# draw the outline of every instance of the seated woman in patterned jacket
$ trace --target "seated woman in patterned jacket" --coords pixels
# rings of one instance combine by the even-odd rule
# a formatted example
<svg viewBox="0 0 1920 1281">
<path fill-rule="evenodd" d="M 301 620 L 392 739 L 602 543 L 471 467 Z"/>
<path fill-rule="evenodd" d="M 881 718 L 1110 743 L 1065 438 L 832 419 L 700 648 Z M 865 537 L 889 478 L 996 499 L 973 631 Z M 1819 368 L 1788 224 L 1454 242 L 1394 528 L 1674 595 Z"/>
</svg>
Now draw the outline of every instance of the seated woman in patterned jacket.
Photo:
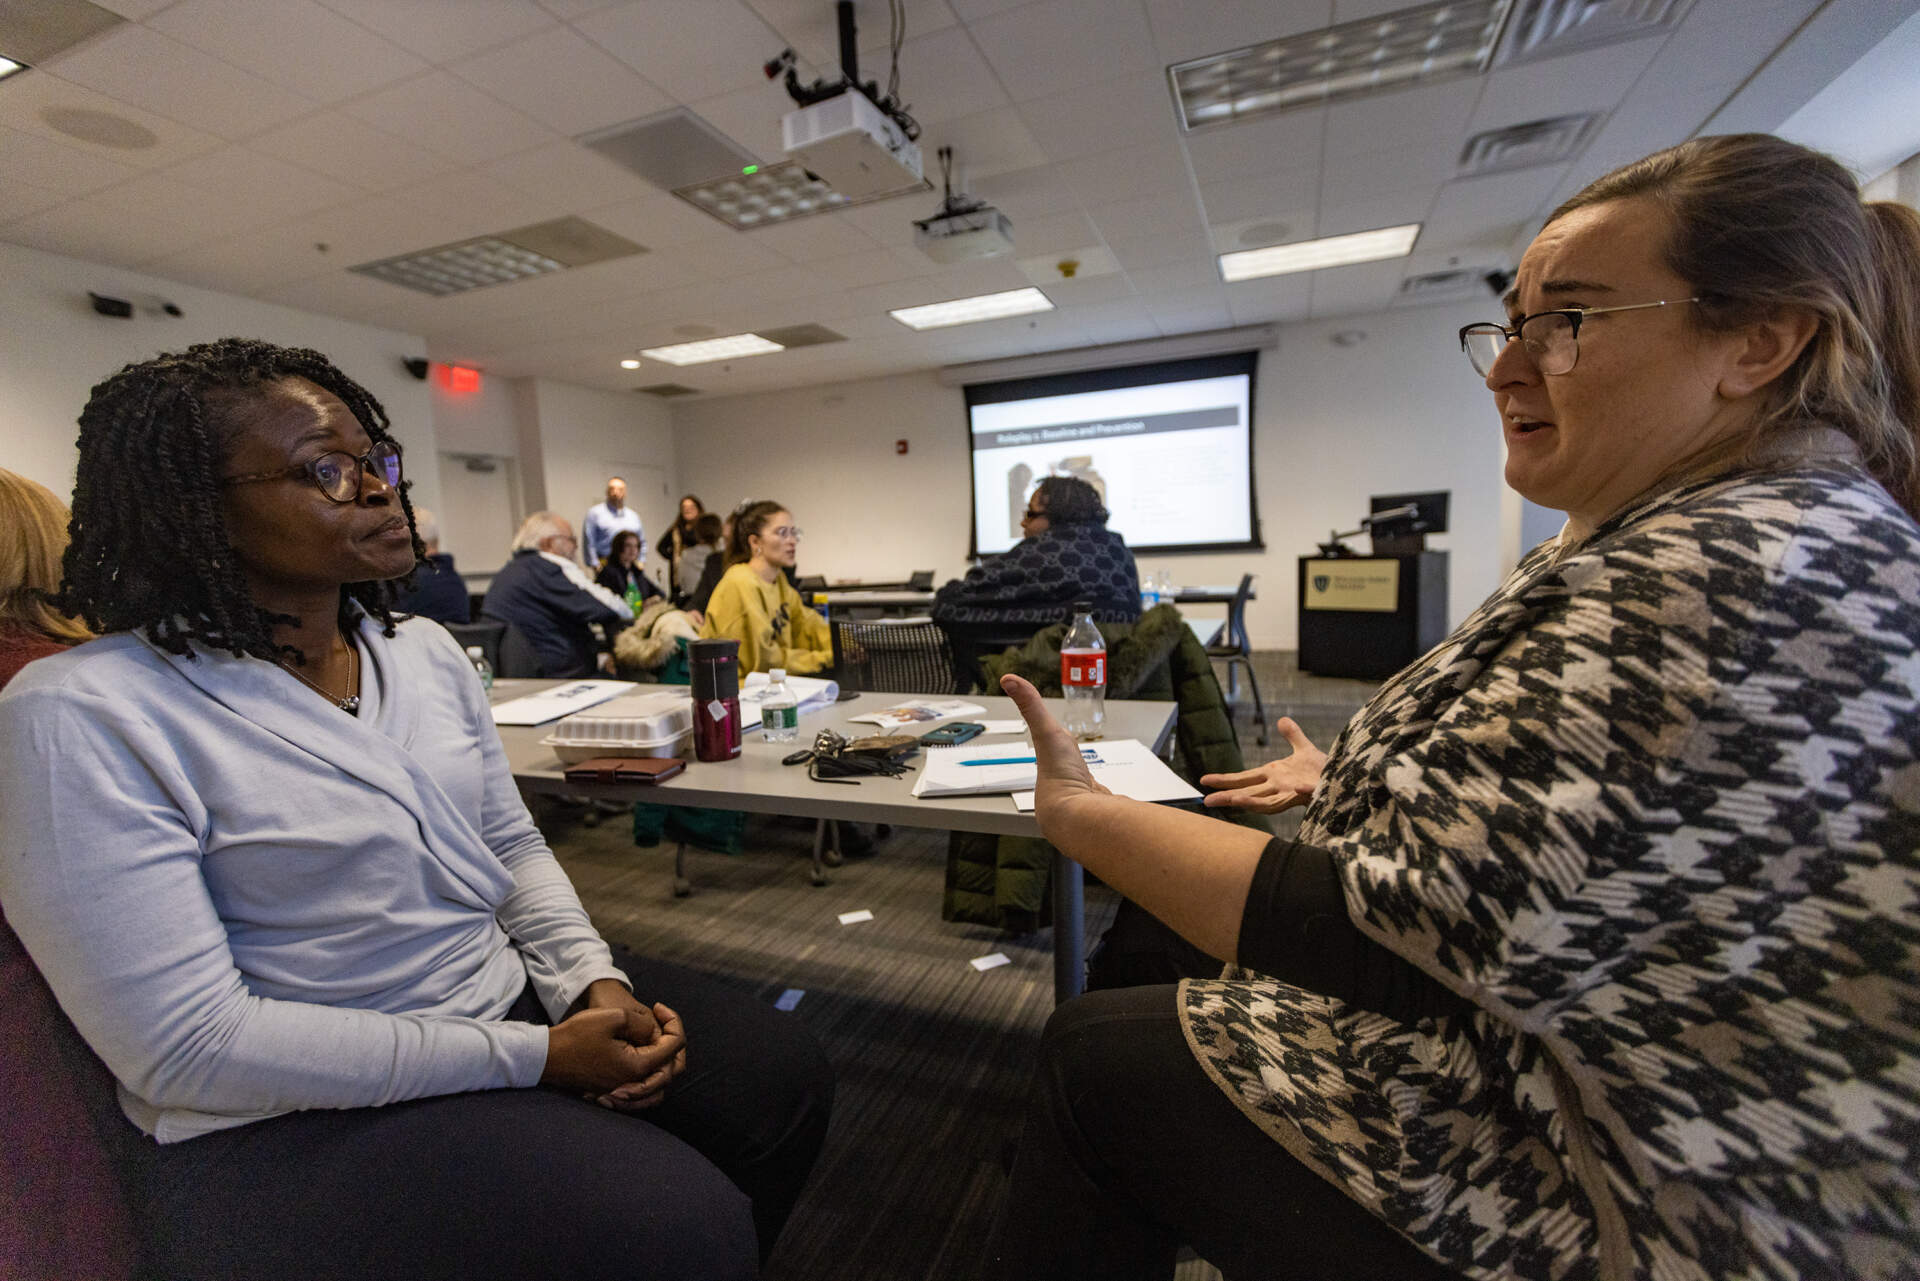
<svg viewBox="0 0 1920 1281">
<path fill-rule="evenodd" d="M 1094 487 L 1080 478 L 1055 476 L 1039 482 L 1020 521 L 1025 537 L 1005 554 L 986 561 L 939 589 L 930 616 L 945 624 L 1032 624 L 1035 628 L 1068 619 L 1068 608 L 1078 600 L 1092 601 L 1097 621 L 1132 622 L 1140 616 L 1140 588 L 1135 562 L 1120 534 L 1107 528 L 1108 513 Z"/>
<path fill-rule="evenodd" d="M 1323 756 L 1293 729 L 1294 755 L 1260 770 L 1213 780 L 1212 804 L 1307 808 L 1294 843 L 1102 793 L 1026 683 L 1005 681 L 1036 734 L 1041 831 L 1059 848 L 1230 966 L 1221 979 L 1091 994 L 1057 1010 L 993 1255 L 997 1277 L 1165 1277 L 1183 1240 L 1232 1277 L 1894 1277 L 1920 1267 L 1920 580 L 1920 467 L 1920 215 L 1870 203 L 1832 160 L 1766 135 L 1694 139 L 1598 179 L 1555 212 L 1524 255 L 1503 323 L 1466 326 L 1460 341 L 1498 408 L 1512 487 L 1569 517 L 1451 637 L 1386 684 Z"/>
</svg>

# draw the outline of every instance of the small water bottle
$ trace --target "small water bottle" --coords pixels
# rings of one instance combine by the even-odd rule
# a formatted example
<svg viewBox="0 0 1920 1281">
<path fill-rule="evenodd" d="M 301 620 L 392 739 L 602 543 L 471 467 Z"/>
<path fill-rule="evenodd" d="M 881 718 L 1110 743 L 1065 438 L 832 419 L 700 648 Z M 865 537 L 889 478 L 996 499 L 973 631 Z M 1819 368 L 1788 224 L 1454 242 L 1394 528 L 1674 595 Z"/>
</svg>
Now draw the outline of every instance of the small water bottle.
<svg viewBox="0 0 1920 1281">
<path fill-rule="evenodd" d="M 1149 573 L 1141 575 L 1141 608 L 1143 613 L 1155 607 L 1160 602 L 1160 594 L 1153 576 Z"/>
<path fill-rule="evenodd" d="M 493 684 L 494 674 L 481 646 L 475 645 L 466 647 L 466 654 L 478 674 L 484 690 L 490 690 Z"/>
<path fill-rule="evenodd" d="M 1061 648 L 1061 681 L 1066 705 L 1064 726 L 1079 740 L 1097 739 L 1103 735 L 1106 650 L 1104 639 L 1091 618 L 1091 601 L 1074 603 L 1074 622 Z"/>
<path fill-rule="evenodd" d="M 636 617 L 641 613 L 643 606 L 642 590 L 636 581 L 630 581 L 624 594 L 625 602 Z"/>
<path fill-rule="evenodd" d="M 798 736 L 798 719 L 797 698 L 786 684 L 786 671 L 782 668 L 772 668 L 769 673 L 769 687 L 760 704 L 762 730 L 765 741 L 780 743 L 795 741 Z"/>
</svg>

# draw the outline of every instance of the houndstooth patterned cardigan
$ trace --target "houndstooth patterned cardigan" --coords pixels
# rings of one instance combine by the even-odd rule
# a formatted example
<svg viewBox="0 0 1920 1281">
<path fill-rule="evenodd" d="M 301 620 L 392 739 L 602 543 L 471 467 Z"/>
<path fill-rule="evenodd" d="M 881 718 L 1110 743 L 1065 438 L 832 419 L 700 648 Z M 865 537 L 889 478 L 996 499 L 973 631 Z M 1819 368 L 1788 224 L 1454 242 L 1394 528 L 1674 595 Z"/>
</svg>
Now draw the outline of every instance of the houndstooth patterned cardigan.
<svg viewBox="0 0 1920 1281">
<path fill-rule="evenodd" d="M 1447 640 L 1380 690 L 1337 740 L 1299 836 L 1332 852 L 1358 927 L 1471 1001 L 1477 1012 L 1408 1026 L 1244 971 L 1182 985 L 1182 1013 L 1190 1044 L 1214 1081 L 1278 1142 L 1430 1254 L 1471 1276 L 1536 1278 L 1909 1277 L 1920 1275 L 1920 561 L 1920 528 L 1854 466 L 1819 462 L 1690 484 L 1616 516 L 1576 548 L 1538 550 Z"/>
</svg>

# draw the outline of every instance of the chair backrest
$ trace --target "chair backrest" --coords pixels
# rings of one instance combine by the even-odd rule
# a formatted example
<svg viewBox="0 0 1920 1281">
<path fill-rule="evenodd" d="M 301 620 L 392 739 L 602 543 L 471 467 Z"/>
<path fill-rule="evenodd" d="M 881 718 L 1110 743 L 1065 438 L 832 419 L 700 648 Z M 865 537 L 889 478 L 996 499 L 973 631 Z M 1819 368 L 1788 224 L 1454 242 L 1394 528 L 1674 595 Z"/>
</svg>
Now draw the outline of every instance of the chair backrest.
<svg viewBox="0 0 1920 1281">
<path fill-rule="evenodd" d="M 911 573 L 906 585 L 908 590 L 917 591 L 923 591 L 932 589 L 935 571 L 931 570 L 918 570 Z"/>
<path fill-rule="evenodd" d="M 503 678 L 530 678 L 544 675 L 542 661 L 537 651 L 521 630 L 511 624 L 503 624 L 505 630 L 499 645 L 500 660 L 495 666 L 496 675 Z"/>
<path fill-rule="evenodd" d="M 1228 612 L 1229 637 L 1242 652 L 1250 652 L 1250 645 L 1247 634 L 1245 620 L 1246 607 L 1250 594 L 1255 575 L 1251 573 L 1244 573 Z"/>
<path fill-rule="evenodd" d="M 490 667 L 498 674 L 501 669 L 501 648 L 508 626 L 504 621 L 488 619 L 463 624 L 457 623 L 447 623 L 443 624 L 463 649 L 476 645 L 480 647 Z"/>
<path fill-rule="evenodd" d="M 929 620 L 854 620 L 835 618 L 830 622 L 837 680 L 845 690 L 917 694 L 951 694 L 956 692 L 953 655 L 944 629 Z"/>
<path fill-rule="evenodd" d="M 947 635 L 954 657 L 955 693 L 969 693 L 980 688 L 991 694 L 1001 693 L 998 689 L 987 689 L 981 659 L 1023 645 L 1049 624 L 1043 623 L 979 622 L 945 622 L 940 624 Z"/>
</svg>

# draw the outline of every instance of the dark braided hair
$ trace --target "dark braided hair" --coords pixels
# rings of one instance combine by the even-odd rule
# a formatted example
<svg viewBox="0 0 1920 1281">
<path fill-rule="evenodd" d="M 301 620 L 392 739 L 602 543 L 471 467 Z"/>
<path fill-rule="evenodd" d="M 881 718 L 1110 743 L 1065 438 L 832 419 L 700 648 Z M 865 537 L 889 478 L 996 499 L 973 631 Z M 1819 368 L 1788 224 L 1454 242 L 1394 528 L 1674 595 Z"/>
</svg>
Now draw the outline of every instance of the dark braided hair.
<svg viewBox="0 0 1920 1281">
<path fill-rule="evenodd" d="M 1077 477 L 1065 476 L 1049 476 L 1040 482 L 1035 492 L 1046 496 L 1045 514 L 1050 527 L 1083 524 L 1104 526 L 1109 518 L 1109 512 L 1102 504 L 1099 493 L 1090 483 Z"/>
<path fill-rule="evenodd" d="M 219 476 L 244 398 L 279 379 L 302 377 L 340 398 L 374 442 L 393 440 L 385 411 L 376 399 L 316 351 L 230 337 L 129 365 L 94 387 L 79 420 L 79 460 L 62 589 L 51 603 L 102 633 L 139 629 L 167 652 L 189 656 L 191 642 L 239 656 L 305 662 L 297 647 L 275 645 L 271 628 L 299 620 L 264 610 L 253 601 L 221 516 Z M 359 582 L 341 588 L 339 622 L 350 628 L 355 603 L 394 635 L 393 602 L 399 583 Z M 415 521 L 404 480 L 397 494 L 411 531 Z M 416 563 L 425 549 L 413 532 Z"/>
</svg>

